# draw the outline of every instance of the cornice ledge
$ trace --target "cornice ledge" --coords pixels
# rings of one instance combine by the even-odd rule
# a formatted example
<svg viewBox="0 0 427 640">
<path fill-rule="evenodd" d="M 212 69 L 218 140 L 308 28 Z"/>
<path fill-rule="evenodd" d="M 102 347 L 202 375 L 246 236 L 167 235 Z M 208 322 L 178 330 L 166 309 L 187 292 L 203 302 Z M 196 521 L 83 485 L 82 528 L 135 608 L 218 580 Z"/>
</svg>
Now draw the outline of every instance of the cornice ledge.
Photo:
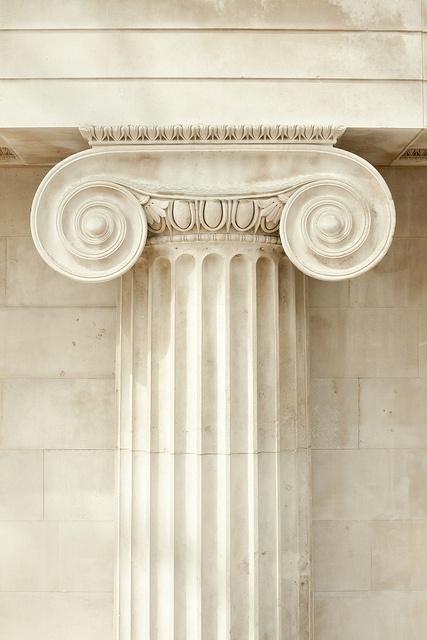
<svg viewBox="0 0 427 640">
<path fill-rule="evenodd" d="M 34 198 L 31 216 L 31 226 L 34 242 L 41 256 L 53 269 L 73 279 L 88 282 L 100 282 L 119 277 L 136 263 L 146 244 L 193 242 L 253 242 L 271 246 L 281 243 L 289 259 L 308 276 L 323 280 L 343 280 L 362 274 L 377 264 L 385 254 L 392 240 L 395 223 L 395 210 L 388 187 L 379 173 L 362 158 L 332 146 L 343 127 L 257 126 L 176 125 L 172 127 L 127 126 L 83 128 L 94 148 L 71 156 L 54 167 L 43 180 Z"/>
<path fill-rule="evenodd" d="M 91 147 L 112 145 L 169 144 L 234 144 L 274 143 L 311 144 L 334 145 L 345 130 L 344 126 L 322 125 L 208 125 L 204 124 L 188 125 L 137 125 L 103 126 L 87 125 L 80 128 L 80 133 Z"/>
</svg>

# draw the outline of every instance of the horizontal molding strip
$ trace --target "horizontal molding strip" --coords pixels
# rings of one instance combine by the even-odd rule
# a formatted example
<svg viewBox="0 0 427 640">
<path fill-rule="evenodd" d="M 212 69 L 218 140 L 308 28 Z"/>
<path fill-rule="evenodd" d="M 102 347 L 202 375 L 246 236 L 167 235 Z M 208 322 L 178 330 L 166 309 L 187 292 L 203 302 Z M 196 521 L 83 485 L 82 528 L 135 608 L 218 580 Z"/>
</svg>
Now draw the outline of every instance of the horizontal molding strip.
<svg viewBox="0 0 427 640">
<path fill-rule="evenodd" d="M 48 78 L 44 77 L 6 78 L 0 77 L 0 83 L 15 83 L 19 84 L 31 82 L 42 83 L 60 82 L 103 83 L 119 83 L 123 82 L 136 83 L 140 82 L 155 83 L 159 82 L 196 83 L 207 82 L 215 83 L 219 82 L 236 84 L 237 83 L 258 83 L 301 84 L 320 85 L 325 83 L 332 84 L 347 84 L 351 85 L 362 84 L 377 84 L 388 85 L 392 83 L 405 84 L 417 84 L 421 85 L 427 82 L 427 78 L 391 78 L 387 79 L 375 78 L 350 78 L 346 77 L 338 78 L 323 77 L 315 78 L 303 77 L 299 78 L 277 77 L 230 77 L 194 76 L 190 77 L 182 76 L 148 76 L 128 77 L 124 76 L 102 77 L 97 76 L 83 77 L 71 77 L 57 76 Z"/>
<path fill-rule="evenodd" d="M 392 34 L 352 33 L 324 34 L 320 32 L 306 33 L 274 33 L 238 32 L 226 33 L 134 32 L 22 33 L 0 32 L 0 48 L 3 54 L 0 77 L 7 79 L 49 78 L 217 78 L 324 79 L 328 78 L 401 80 L 422 78 L 422 34 L 398 35 Z M 104 54 L 107 49 L 110 53 L 107 61 Z M 378 64 L 372 65 L 372 59 L 379 60 Z M 305 56 L 298 55 L 302 49 Z M 30 57 L 33 64 L 27 65 Z"/>
<path fill-rule="evenodd" d="M 373 3 L 359 3 L 348 0 L 339 2 L 327 0 L 290 0 L 285 3 L 254 0 L 241 0 L 234 2 L 179 0 L 158 1 L 154 0 L 145 0 L 143 6 L 136 0 L 128 0 L 124 3 L 88 3 L 82 0 L 66 3 L 59 2 L 47 3 L 43 0 L 32 0 L 29 7 L 28 3 L 20 3 L 15 0 L 3 0 L 0 21 L 0 27 L 7 29 L 40 28 L 125 28 L 131 27 L 158 28 L 238 28 L 242 26 L 246 28 L 306 28 L 349 29 L 416 30 L 422 28 L 423 20 L 420 0 L 378 0 Z"/>
<path fill-rule="evenodd" d="M 379 34 L 391 35 L 396 34 L 409 35 L 426 33 L 427 29 L 377 29 L 353 28 L 349 29 L 341 28 L 321 28 L 317 26 L 309 27 L 305 26 L 300 28 L 274 27 L 185 27 L 106 27 L 95 26 L 91 27 L 30 27 L 4 28 L 0 28 L 0 33 L 23 34 L 35 34 L 68 33 L 72 34 L 79 33 L 85 34 L 106 33 L 173 33 L 182 34 L 193 33 L 209 34 L 228 33 L 283 34 Z"/>
<path fill-rule="evenodd" d="M 173 121 L 188 125 L 197 122 L 224 124 L 232 122 L 259 124 L 270 122 L 315 122 L 327 124 L 333 121 L 344 123 L 348 127 L 423 128 L 423 81 L 376 82 L 358 81 L 335 82 L 319 81 L 264 81 L 242 80 L 238 82 L 227 80 L 149 80 L 145 81 L 81 80 L 44 80 L 0 80 L 0 118 L 3 128 L 28 127 L 76 127 L 96 118 L 97 122 L 123 123 L 168 124 Z M 16 104 L 24 105 L 22 109 L 16 110 Z M 288 95 L 292 86 L 292 100 Z"/>
</svg>

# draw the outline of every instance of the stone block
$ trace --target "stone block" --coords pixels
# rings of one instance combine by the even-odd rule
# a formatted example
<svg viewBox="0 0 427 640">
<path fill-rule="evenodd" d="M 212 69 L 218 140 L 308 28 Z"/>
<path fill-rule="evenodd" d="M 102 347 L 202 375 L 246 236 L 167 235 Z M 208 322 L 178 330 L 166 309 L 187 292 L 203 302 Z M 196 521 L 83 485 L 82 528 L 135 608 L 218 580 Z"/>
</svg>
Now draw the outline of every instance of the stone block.
<svg viewBox="0 0 427 640">
<path fill-rule="evenodd" d="M 0 418 L 3 437 L 3 447 L 14 449 L 113 449 L 115 441 L 115 397 L 113 380 L 91 379 L 10 379 L 4 381 L 3 400 L 3 414 Z"/>
<path fill-rule="evenodd" d="M 5 57 L 0 72 L 1 78 L 202 78 L 311 78 L 413 80 L 422 78 L 422 38 L 420 33 L 394 33 L 363 31 L 358 33 L 310 31 L 294 31 L 232 30 L 194 31 L 107 30 L 93 31 L 84 29 L 78 32 L 65 30 L 41 31 L 0 31 L 0 47 Z M 105 50 L 114 51 L 115 55 L 105 58 Z M 31 53 L 33 65 L 28 65 L 28 57 Z"/>
<path fill-rule="evenodd" d="M 43 520 L 43 451 L 15 451 L 5 450 L 0 452 L 0 486 L 2 490 L 2 498 L 0 502 L 0 520 Z"/>
<path fill-rule="evenodd" d="M 32 201 L 37 188 L 49 169 L 44 167 L 21 167 L 17 168 L 7 167 L 2 167 L 0 174 L 0 236 L 30 236 L 30 214 Z"/>
<path fill-rule="evenodd" d="M 0 306 L 3 306 L 5 304 L 6 296 L 6 238 L 0 238 Z"/>
<path fill-rule="evenodd" d="M 425 542 L 427 535 L 427 522 L 411 521 L 379 521 L 373 523 L 372 548 L 372 588 L 379 591 L 399 590 L 397 591 L 419 590 L 427 590 L 427 550 Z"/>
<path fill-rule="evenodd" d="M 358 384 L 356 379 L 328 379 L 312 379 L 310 385 L 310 422 L 312 434 L 312 449 L 357 449 L 358 445 Z"/>
<path fill-rule="evenodd" d="M 10 308 L 0 308 L 0 335 L 2 339 L 2 346 L 0 358 L 0 376 L 4 378 L 82 377 L 114 377 L 115 341 L 115 310 L 108 308 Z"/>
<path fill-rule="evenodd" d="M 313 519 L 318 520 L 367 520 L 402 519 L 414 518 L 419 519 L 427 518 L 427 506 L 425 498 L 425 484 L 427 480 L 427 460 L 423 451 L 405 450 L 398 451 L 386 450 L 371 451 L 367 450 L 347 451 L 314 451 L 312 460 L 313 486 Z"/>
<path fill-rule="evenodd" d="M 419 325 L 418 329 L 419 351 L 419 374 L 422 378 L 427 376 L 427 310 L 423 309 L 419 311 Z"/>
<path fill-rule="evenodd" d="M 400 239 L 395 238 L 387 254 L 381 262 L 373 269 L 359 278 L 355 278 L 350 284 L 350 306 L 365 307 L 414 307 L 427 306 L 427 274 L 423 264 L 427 249 L 427 238 Z"/>
<path fill-rule="evenodd" d="M 46 451 L 44 455 L 45 461 L 44 477 L 45 481 L 45 519 L 50 520 L 65 520 L 111 521 L 114 517 L 114 451 L 73 451 Z"/>
<path fill-rule="evenodd" d="M 5 640 L 39 640 L 75 640 L 79 638 L 86 640 L 113 640 L 112 612 L 113 606 L 111 594 L 107 593 L 35 593 L 20 593 L 0 593 L 0 617 L 2 621 L 2 633 Z"/>
<path fill-rule="evenodd" d="M 371 586 L 371 523 L 351 521 L 318 521 L 313 523 L 313 567 L 314 587 L 315 591 L 345 591 L 368 590 Z"/>
<path fill-rule="evenodd" d="M 369 379 L 360 381 L 360 447 L 370 449 L 395 449 L 404 448 L 425 449 L 427 445 L 426 417 L 427 413 L 427 380 L 422 378 L 411 378 L 407 379 L 399 378 L 385 379 Z"/>
<path fill-rule="evenodd" d="M 316 640 L 366 640 L 381 640 L 385 637 L 389 640 L 418 640 L 426 636 L 427 628 L 427 611 L 425 606 L 427 595 L 425 591 L 411 593 L 399 592 L 376 592 L 318 593 L 315 597 L 315 620 Z"/>
<path fill-rule="evenodd" d="M 109 306 L 115 306 L 117 282 L 113 281 L 105 283 L 90 284 L 73 281 L 56 272 L 44 262 L 37 252 L 32 238 L 9 238 L 7 248 L 7 304 L 11 306 Z"/>
<path fill-rule="evenodd" d="M 308 278 L 309 290 L 309 305 L 311 308 L 322 307 L 345 307 L 349 306 L 350 294 L 350 281 L 346 280 L 335 282 L 316 280 L 312 278 Z"/>
<path fill-rule="evenodd" d="M 59 522 L 58 527 L 58 564 L 59 590 L 68 592 L 72 591 L 83 592 L 112 592 L 113 588 L 115 529 L 114 522 Z"/>
<path fill-rule="evenodd" d="M 0 591 L 58 591 L 57 528 L 57 523 L 49 522 L 5 522 L 0 522 L 0 564 L 2 568 L 0 574 Z"/>
<path fill-rule="evenodd" d="M 375 0 L 367 4 L 355 3 L 351 0 L 319 0 L 315 2 L 308 0 L 291 0 L 284 5 L 273 2 L 260 3 L 255 0 L 241 0 L 230 3 L 206 0 L 195 3 L 191 0 L 166 1 L 146 0 L 142 5 L 136 0 L 130 0 L 120 7 L 114 4 L 106 11 L 104 5 L 96 3 L 88 9 L 84 0 L 78 0 L 65 6 L 58 0 L 51 2 L 48 7 L 40 0 L 36 0 L 31 11 L 25 10 L 25 6 L 17 4 L 12 0 L 5 0 L 0 24 L 3 29 L 83 29 L 160 28 L 217 28 L 326 29 L 419 30 L 421 23 L 419 0 L 408 0 L 404 5 L 398 0 Z"/>
<path fill-rule="evenodd" d="M 311 309 L 310 338 L 311 370 L 312 377 L 384 377 L 388 376 L 409 377 L 418 375 L 417 315 L 411 309 L 382 309 L 343 308 L 339 309 Z"/>
<path fill-rule="evenodd" d="M 427 217 L 426 213 L 427 191 L 427 175 L 424 167 L 380 167 L 380 171 L 389 186 L 395 204 L 397 220 L 395 235 L 395 240 L 398 238 L 427 238 Z"/>
<path fill-rule="evenodd" d="M 93 120 L 96 111 L 96 122 L 123 123 L 167 124 L 178 122 L 184 125 L 199 122 L 225 124 L 242 122 L 255 124 L 309 122 L 320 123 L 343 122 L 352 127 L 412 128 L 424 126 L 422 80 L 392 80 L 385 82 L 381 80 L 306 80 L 236 79 L 232 82 L 227 79 L 137 79 L 94 79 L 0 80 L 0 92 L 3 98 L 0 107 L 0 118 L 5 128 L 26 127 L 75 127 L 82 123 Z M 20 104 L 22 108 L 16 110 L 16 104 Z"/>
</svg>

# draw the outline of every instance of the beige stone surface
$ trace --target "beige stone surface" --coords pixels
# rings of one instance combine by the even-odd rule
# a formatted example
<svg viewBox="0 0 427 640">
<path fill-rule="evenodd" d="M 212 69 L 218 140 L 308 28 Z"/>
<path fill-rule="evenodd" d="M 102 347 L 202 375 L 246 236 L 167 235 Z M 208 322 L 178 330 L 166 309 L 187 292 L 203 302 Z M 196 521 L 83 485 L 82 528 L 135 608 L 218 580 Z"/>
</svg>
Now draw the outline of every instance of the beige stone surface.
<svg viewBox="0 0 427 640">
<path fill-rule="evenodd" d="M 387 183 L 392 194 L 395 203 L 397 215 L 397 221 L 395 235 L 395 239 L 400 238 L 427 238 L 427 218 L 426 213 L 427 191 L 427 174 L 424 167 L 397 168 L 389 167 L 381 167 L 380 171 Z"/>
<path fill-rule="evenodd" d="M 103 592 L 113 592 L 113 580 L 115 540 L 115 522 L 59 522 L 58 527 L 58 582 L 60 591 Z"/>
<path fill-rule="evenodd" d="M 93 450 L 59 451 L 51 450 L 44 453 L 44 507 L 46 520 L 98 520 L 105 521 L 114 520 L 114 452 L 107 450 Z"/>
<path fill-rule="evenodd" d="M 25 591 L 29 592 L 40 591 L 58 591 L 58 559 L 57 522 L 0 522 L 0 562 L 2 569 L 0 575 L 0 592 L 7 591 Z"/>
<path fill-rule="evenodd" d="M 30 168 L 22 167 L 16 168 L 2 167 L 0 173 L 0 236 L 30 236 L 30 226 L 29 228 L 31 206 L 34 194 L 41 181 L 47 172 L 49 168 Z"/>
<path fill-rule="evenodd" d="M 371 586 L 371 523 L 367 522 L 343 521 L 314 521 L 313 526 L 313 583 L 315 591 L 328 591 L 369 590 Z"/>
<path fill-rule="evenodd" d="M 31 165 L 46 164 L 52 166 L 72 154 L 87 150 L 88 146 L 81 136 L 77 127 L 72 128 L 54 129 L 47 127 L 41 129 L 29 127 L 28 128 L 12 129 L 1 128 L 1 133 L 5 146 L 11 148 L 23 164 Z"/>
<path fill-rule="evenodd" d="M 419 310 L 419 325 L 418 329 L 419 349 L 419 370 L 420 376 L 427 377 L 427 310 Z"/>
<path fill-rule="evenodd" d="M 110 308 L 99 309 L 73 308 L 0 308 L 0 377 L 114 377 L 115 310 Z"/>
<path fill-rule="evenodd" d="M 0 456 L 0 520 L 43 520 L 43 451 L 20 451 L 2 450 Z"/>
<path fill-rule="evenodd" d="M 424 50 L 423 59 L 423 76 L 425 80 L 427 76 L 427 58 L 425 52 L 425 47 L 427 43 L 427 34 L 423 32 L 422 36 L 423 40 L 423 52 Z M 423 0 L 424 6 L 425 4 L 424 0 Z M 424 25 L 423 28 L 425 29 Z"/>
<path fill-rule="evenodd" d="M 377 29 L 416 30 L 421 28 L 421 0 L 408 0 L 404 5 L 398 0 L 373 0 L 368 4 L 356 4 L 350 0 L 321 0 L 314 2 L 307 0 L 290 0 L 285 7 L 272 1 L 261 3 L 253 0 L 225 3 L 218 0 L 202 0 L 196 4 L 190 0 L 161 0 L 146 0 L 142 3 L 130 0 L 120 7 L 113 3 L 108 6 L 108 12 L 102 3 L 96 3 L 88 7 L 84 0 L 78 0 L 66 6 L 57 0 L 47 6 L 40 0 L 36 0 L 29 12 L 24 5 L 17 4 L 12 0 L 5 0 L 0 25 L 3 29 L 50 28 L 86 29 L 101 28 L 153 28 L 238 28 L 242 27 L 284 29 Z"/>
<path fill-rule="evenodd" d="M 400 519 L 426 519 L 427 505 L 425 498 L 425 484 L 427 480 L 427 460 L 423 450 L 379 450 L 375 451 L 360 450 L 356 451 L 313 451 L 312 463 L 313 501 L 313 519 L 318 520 L 351 520 Z"/>
<path fill-rule="evenodd" d="M 0 237 L 0 306 L 3 306 L 5 304 L 6 296 L 6 239 Z"/>
<path fill-rule="evenodd" d="M 3 412 L 0 418 L 3 448 L 18 449 L 110 449 L 114 448 L 116 427 L 115 422 L 115 397 L 113 380 L 91 379 L 10 379 L 3 382 Z"/>
<path fill-rule="evenodd" d="M 308 281 L 309 287 L 309 305 L 311 308 L 322 307 L 345 307 L 349 306 L 350 296 L 350 280 L 346 280 L 337 282 L 320 281 L 310 277 Z"/>
<path fill-rule="evenodd" d="M 426 545 L 427 529 L 427 522 L 407 521 L 379 521 L 373 523 L 372 548 L 372 588 L 381 591 L 396 590 L 400 591 L 415 590 L 426 590 L 427 584 L 427 549 Z"/>
<path fill-rule="evenodd" d="M 427 253 L 427 238 L 407 239 L 396 238 L 385 257 L 375 268 L 350 282 L 350 306 L 369 307 L 416 307 L 427 306 L 427 275 L 424 265 L 424 258 Z"/>
<path fill-rule="evenodd" d="M 65 79 L 31 80 L 1 80 L 0 120 L 5 128 L 34 127 L 75 127 L 84 123 L 103 124 L 143 123 L 148 124 L 191 124 L 199 122 L 224 124 L 233 123 L 312 123 L 327 124 L 338 122 L 354 127 L 422 127 L 424 122 L 422 81 L 342 80 L 303 81 L 293 80 L 201 79 L 106 79 L 94 80 Z M 22 105 L 22 109 L 16 109 L 16 104 Z"/>
<path fill-rule="evenodd" d="M 410 593 L 404 592 L 377 592 L 369 592 L 321 593 L 315 595 L 316 640 L 382 640 L 386 638 L 390 640 L 418 640 L 426 636 L 427 630 L 427 610 L 426 606 L 427 592 Z"/>
<path fill-rule="evenodd" d="M 310 385 L 310 423 L 312 427 L 312 449 L 357 449 L 358 445 L 358 383 L 356 379 L 312 379 Z"/>
<path fill-rule="evenodd" d="M 369 128 L 363 129 L 355 129 L 351 127 L 347 127 L 343 135 L 339 140 L 337 146 L 343 149 L 362 157 L 375 166 L 379 167 L 386 166 L 392 163 L 399 155 L 417 136 L 421 130 L 407 128 L 402 126 L 402 128 L 385 129 L 380 127 L 376 129 Z"/>
<path fill-rule="evenodd" d="M 399 166 L 403 167 L 408 166 L 427 166 L 426 160 L 421 157 L 417 157 L 420 148 L 425 148 L 427 144 L 427 129 L 422 129 L 410 142 L 394 161 L 393 160 L 392 166 Z M 415 156 L 410 154 L 415 153 Z"/>
<path fill-rule="evenodd" d="M 170 31 L 128 30 L 90 31 L 0 31 L 0 47 L 4 54 L 4 62 L 0 71 L 0 78 L 180 78 L 313 78 L 413 80 L 422 78 L 422 37 L 420 33 L 389 33 L 368 31 L 359 33 L 308 31 L 303 32 L 238 30 L 218 31 Z M 109 56 L 107 65 L 104 53 L 107 49 L 115 54 Z M 32 56 L 32 65 L 28 66 L 28 56 Z M 377 64 L 371 65 L 374 57 Z"/>
<path fill-rule="evenodd" d="M 427 431 L 426 427 L 427 405 L 427 380 L 422 378 L 398 379 L 400 378 L 384 379 L 374 379 L 360 380 L 360 447 L 369 449 L 408 448 L 423 449 L 427 448 Z"/>
<path fill-rule="evenodd" d="M 14 306 L 116 306 L 116 282 L 103 283 L 96 285 L 85 283 L 77 283 L 61 275 L 46 265 L 37 252 L 31 238 L 9 238 L 7 246 L 7 305 Z"/>
<path fill-rule="evenodd" d="M 0 593 L 0 613 L 2 633 L 5 640 L 59 640 L 75 640 L 79 638 L 86 640 L 112 640 L 113 634 L 111 621 L 112 615 L 112 595 L 107 593 L 33 593 Z"/>
<path fill-rule="evenodd" d="M 424 101 L 426 100 L 427 96 L 427 83 L 425 82 L 423 82 L 423 89 Z M 425 105 L 424 110 L 424 128 L 427 124 L 427 108 Z"/>
<path fill-rule="evenodd" d="M 316 377 L 383 377 L 388 376 L 409 377 L 418 376 L 418 360 L 417 315 L 412 309 L 370 309 L 354 308 L 322 309 L 311 309 L 310 333 L 311 353 L 311 376 Z M 427 333 L 427 321 L 424 327 Z"/>
</svg>

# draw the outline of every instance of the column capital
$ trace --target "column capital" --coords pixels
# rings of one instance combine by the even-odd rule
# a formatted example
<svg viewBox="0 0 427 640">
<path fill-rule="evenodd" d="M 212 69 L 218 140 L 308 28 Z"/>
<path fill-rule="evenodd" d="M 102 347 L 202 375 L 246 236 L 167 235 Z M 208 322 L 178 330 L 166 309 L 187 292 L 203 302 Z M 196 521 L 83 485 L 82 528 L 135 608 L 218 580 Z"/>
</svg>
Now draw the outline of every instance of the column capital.
<svg viewBox="0 0 427 640">
<path fill-rule="evenodd" d="M 34 242 L 43 259 L 53 268 L 63 274 L 80 281 L 99 282 L 122 276 L 137 261 L 146 245 L 181 241 L 223 242 L 232 241 L 281 244 L 290 260 L 304 273 L 322 280 L 341 280 L 361 274 L 379 262 L 391 243 L 395 222 L 394 206 L 387 186 L 378 172 L 360 157 L 332 147 L 344 128 L 329 126 L 250 126 L 176 125 L 172 126 L 150 126 L 82 127 L 81 132 L 92 148 L 69 157 L 51 170 L 40 185 L 33 202 L 31 225 Z"/>
</svg>

